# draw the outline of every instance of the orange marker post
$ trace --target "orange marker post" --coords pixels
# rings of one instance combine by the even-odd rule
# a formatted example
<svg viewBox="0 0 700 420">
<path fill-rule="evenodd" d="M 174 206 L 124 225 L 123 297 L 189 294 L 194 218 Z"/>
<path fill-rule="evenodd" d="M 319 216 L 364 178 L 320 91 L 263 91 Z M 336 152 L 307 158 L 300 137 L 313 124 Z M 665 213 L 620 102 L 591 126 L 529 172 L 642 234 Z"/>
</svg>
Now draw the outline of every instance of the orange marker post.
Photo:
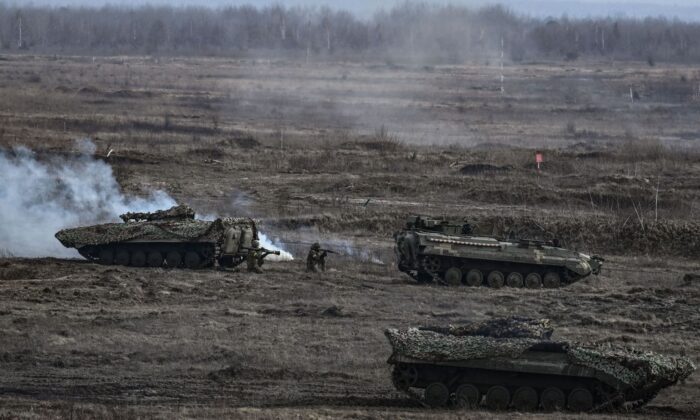
<svg viewBox="0 0 700 420">
<path fill-rule="evenodd" d="M 535 154 L 537 169 L 538 172 L 542 171 L 541 170 L 541 165 L 544 161 L 542 152 L 540 151 L 536 151 L 536 156 Z"/>
</svg>

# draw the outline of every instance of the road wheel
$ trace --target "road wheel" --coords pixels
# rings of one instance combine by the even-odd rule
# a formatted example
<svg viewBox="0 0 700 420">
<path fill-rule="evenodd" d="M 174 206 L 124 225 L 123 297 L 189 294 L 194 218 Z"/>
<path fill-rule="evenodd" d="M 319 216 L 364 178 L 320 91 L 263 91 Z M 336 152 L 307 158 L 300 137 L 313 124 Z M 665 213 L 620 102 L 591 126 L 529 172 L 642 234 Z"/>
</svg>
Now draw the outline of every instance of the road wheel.
<svg viewBox="0 0 700 420">
<path fill-rule="evenodd" d="M 515 288 L 519 288 L 523 287 L 524 281 L 522 274 L 521 274 L 517 272 L 512 272 L 507 276 L 506 280 L 506 284 L 510 287 Z"/>
<path fill-rule="evenodd" d="M 440 270 L 441 266 L 441 262 L 438 258 L 431 256 L 426 256 L 423 260 L 423 266 L 425 270 L 432 275 L 437 274 Z"/>
<path fill-rule="evenodd" d="M 458 387 L 455 393 L 455 402 L 458 407 L 462 408 L 466 408 L 473 409 L 478 407 L 481 401 L 481 394 L 478 388 L 471 384 L 463 384 Z"/>
<path fill-rule="evenodd" d="M 493 386 L 487 391 L 485 399 L 487 407 L 493 410 L 503 410 L 507 409 L 510 402 L 510 393 L 506 387 L 500 386 Z"/>
<path fill-rule="evenodd" d="M 520 387 L 514 392 L 512 403 L 515 408 L 519 411 L 533 411 L 537 409 L 538 405 L 538 395 L 535 389 L 528 387 Z"/>
<path fill-rule="evenodd" d="M 147 260 L 147 265 L 150 267 L 161 267 L 163 264 L 163 257 L 161 253 L 156 251 L 152 251 L 148 253 Z"/>
<path fill-rule="evenodd" d="M 541 288 L 542 284 L 542 280 L 541 276 L 537 273 L 531 273 L 526 276 L 525 281 L 525 286 L 530 289 L 536 289 Z"/>
<path fill-rule="evenodd" d="M 449 399 L 449 391 L 446 385 L 440 382 L 435 382 L 430 384 L 425 388 L 424 395 L 425 402 L 430 406 L 435 408 L 442 407 L 446 405 Z"/>
<path fill-rule="evenodd" d="M 397 389 L 406 390 L 411 387 L 414 386 L 418 379 L 418 373 L 416 368 L 413 366 L 400 365 L 395 368 L 393 374 L 394 383 Z"/>
<path fill-rule="evenodd" d="M 145 252 L 141 251 L 134 251 L 131 255 L 131 265 L 135 267 L 144 267 L 146 263 L 146 256 Z"/>
<path fill-rule="evenodd" d="M 479 270 L 475 269 L 471 269 L 467 274 L 465 280 L 467 285 L 473 287 L 477 287 L 482 285 L 483 281 L 483 273 Z"/>
<path fill-rule="evenodd" d="M 555 387 L 551 387 L 546 389 L 542 392 L 541 399 L 541 404 L 544 410 L 549 411 L 558 411 L 564 409 L 566 405 L 566 398 L 564 392 L 560 389 Z"/>
<path fill-rule="evenodd" d="M 585 412 L 589 411 L 593 409 L 593 397 L 592 393 L 588 390 L 584 388 L 577 388 L 572 390 L 568 398 L 568 406 L 569 410 L 577 412 Z"/>
<path fill-rule="evenodd" d="M 451 286 L 460 286 L 462 283 L 463 272 L 459 268 L 455 267 L 451 267 L 446 271 L 444 280 L 447 284 Z"/>
<path fill-rule="evenodd" d="M 543 284 L 545 288 L 559 288 L 561 285 L 561 281 L 560 276 L 558 273 L 554 272 L 547 272 L 544 276 L 543 280 Z"/>
<path fill-rule="evenodd" d="M 176 251 L 171 251 L 167 253 L 166 259 L 166 263 L 169 268 L 175 268 L 179 267 L 182 261 L 182 257 L 180 253 Z"/>
<path fill-rule="evenodd" d="M 487 282 L 490 287 L 495 289 L 499 289 L 503 287 L 505 283 L 504 274 L 499 271 L 493 271 L 488 274 Z"/>
<path fill-rule="evenodd" d="M 184 262 L 185 266 L 189 269 L 194 269 L 199 268 L 201 261 L 199 254 L 193 251 L 189 251 L 185 253 Z"/>
<path fill-rule="evenodd" d="M 404 391 L 415 385 L 418 379 L 418 374 L 417 370 L 414 366 L 406 365 L 399 365 L 394 368 L 392 375 L 392 379 L 395 387 L 400 390 Z"/>
<path fill-rule="evenodd" d="M 130 254 L 128 250 L 124 249 L 119 249 L 116 253 L 114 258 L 114 262 L 116 265 L 127 266 L 129 265 L 130 259 Z"/>
<path fill-rule="evenodd" d="M 114 264 L 114 253 L 112 249 L 108 248 L 103 248 L 105 249 L 100 250 L 98 258 L 100 264 L 106 265 L 110 265 Z"/>
</svg>

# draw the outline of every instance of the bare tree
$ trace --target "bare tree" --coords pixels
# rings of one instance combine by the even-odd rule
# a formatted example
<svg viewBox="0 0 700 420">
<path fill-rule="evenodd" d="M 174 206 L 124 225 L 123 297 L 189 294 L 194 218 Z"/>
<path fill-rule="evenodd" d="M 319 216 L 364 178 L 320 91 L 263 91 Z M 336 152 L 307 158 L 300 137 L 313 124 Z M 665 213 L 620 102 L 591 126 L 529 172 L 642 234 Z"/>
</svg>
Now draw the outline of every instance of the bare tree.
<svg viewBox="0 0 700 420">
<path fill-rule="evenodd" d="M 650 19 L 536 19 L 517 16 L 502 7 L 471 8 L 407 2 L 363 20 L 346 11 L 331 9 L 244 6 L 215 9 L 200 7 L 108 7 L 96 8 L 17 6 L 0 4 L 0 47 L 24 49 L 39 53 L 107 54 L 111 53 L 208 54 L 236 54 L 248 50 L 298 50 L 309 60 L 317 53 L 369 54 L 386 59 L 414 57 L 424 62 L 459 62 L 475 59 L 499 59 L 503 40 L 504 56 L 516 61 L 532 58 L 571 60 L 581 57 L 604 55 L 616 59 L 691 62 L 700 62 L 700 24 L 659 18 Z"/>
</svg>

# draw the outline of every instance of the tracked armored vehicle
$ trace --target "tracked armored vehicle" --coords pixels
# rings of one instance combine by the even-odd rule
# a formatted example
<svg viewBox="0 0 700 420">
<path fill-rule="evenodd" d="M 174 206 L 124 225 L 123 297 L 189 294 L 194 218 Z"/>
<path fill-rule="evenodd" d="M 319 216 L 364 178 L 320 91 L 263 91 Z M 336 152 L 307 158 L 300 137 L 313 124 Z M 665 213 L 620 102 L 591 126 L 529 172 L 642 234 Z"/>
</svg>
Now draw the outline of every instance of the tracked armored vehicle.
<svg viewBox="0 0 700 420">
<path fill-rule="evenodd" d="M 127 213 L 120 216 L 124 223 L 112 223 L 61 230 L 55 236 L 64 246 L 77 249 L 80 254 L 89 260 L 108 265 L 141 266 L 197 269 L 214 266 L 235 267 L 245 260 L 253 241 L 259 239 L 255 222 L 248 218 L 220 218 L 213 221 L 195 220 L 195 212 L 187 206 L 177 206 L 170 209 L 151 213 Z"/>
<path fill-rule="evenodd" d="M 534 320 L 522 318 L 509 318 L 444 328 L 427 327 L 399 330 L 390 328 L 385 333 L 393 349 L 388 363 L 393 365 L 392 380 L 396 388 L 427 406 L 434 407 L 454 406 L 468 408 L 485 407 L 496 410 L 512 408 L 520 411 L 553 410 L 568 410 L 582 412 L 640 407 L 653 399 L 660 390 L 688 377 L 696 368 L 689 359 L 631 350 L 597 346 L 586 346 L 551 340 L 552 331 L 548 320 Z"/>
<path fill-rule="evenodd" d="M 422 283 L 437 281 L 449 285 L 488 286 L 498 288 L 505 286 L 535 288 L 545 287 L 554 288 L 571 284 L 592 274 L 600 274 L 603 258 L 583 254 L 559 247 L 558 241 L 547 242 L 523 239 L 515 240 L 501 240 L 491 237 L 475 236 L 469 223 L 456 223 L 441 219 L 410 216 L 404 229 L 395 234 L 398 268 Z"/>
</svg>

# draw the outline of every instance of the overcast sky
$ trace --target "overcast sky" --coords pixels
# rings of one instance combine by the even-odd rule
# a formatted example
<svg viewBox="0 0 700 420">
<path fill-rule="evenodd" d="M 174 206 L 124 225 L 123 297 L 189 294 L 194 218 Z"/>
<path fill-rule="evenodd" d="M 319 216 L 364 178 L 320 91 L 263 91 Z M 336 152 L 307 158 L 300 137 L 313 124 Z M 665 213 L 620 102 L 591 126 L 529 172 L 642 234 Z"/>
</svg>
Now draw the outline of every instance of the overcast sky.
<svg viewBox="0 0 700 420">
<path fill-rule="evenodd" d="M 608 15 L 637 17 L 660 16 L 700 21 L 700 0 L 422 0 L 428 3 L 446 3 L 474 5 L 478 6 L 490 3 L 500 3 L 519 13 L 543 17 L 567 15 L 579 17 Z M 388 8 L 397 3 L 401 3 L 405 0 L 199 0 L 34 0 L 0 0 L 6 4 L 25 5 L 29 4 L 40 5 L 45 4 L 59 6 L 70 4 L 75 5 L 99 5 L 106 4 L 121 5 L 160 4 L 183 5 L 206 5 L 215 6 L 250 4 L 259 6 L 274 4 L 297 5 L 328 5 L 334 8 L 346 9 L 364 17 L 368 16 L 381 8 Z"/>
</svg>

